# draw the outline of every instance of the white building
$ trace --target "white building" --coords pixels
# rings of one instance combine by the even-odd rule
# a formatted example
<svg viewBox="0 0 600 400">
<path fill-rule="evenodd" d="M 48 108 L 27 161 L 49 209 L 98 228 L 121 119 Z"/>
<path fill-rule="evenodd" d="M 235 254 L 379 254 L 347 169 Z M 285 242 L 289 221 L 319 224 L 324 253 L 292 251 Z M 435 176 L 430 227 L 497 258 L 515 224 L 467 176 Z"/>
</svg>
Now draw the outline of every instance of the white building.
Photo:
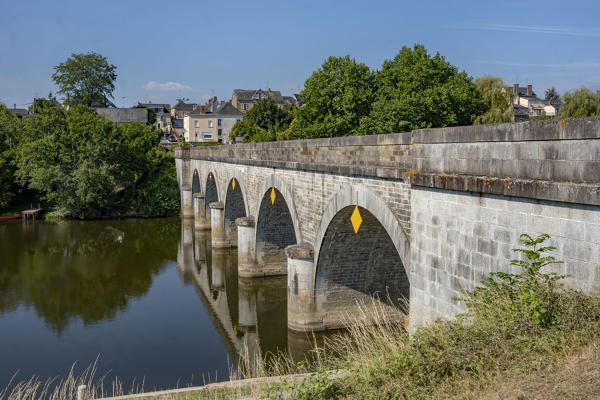
<svg viewBox="0 0 600 400">
<path fill-rule="evenodd" d="M 183 121 L 184 136 L 186 142 L 212 142 L 231 143 L 230 135 L 231 130 L 235 123 L 243 118 L 243 114 L 229 102 L 220 104 L 214 113 L 211 108 L 205 105 L 201 106 L 184 117 Z"/>
</svg>

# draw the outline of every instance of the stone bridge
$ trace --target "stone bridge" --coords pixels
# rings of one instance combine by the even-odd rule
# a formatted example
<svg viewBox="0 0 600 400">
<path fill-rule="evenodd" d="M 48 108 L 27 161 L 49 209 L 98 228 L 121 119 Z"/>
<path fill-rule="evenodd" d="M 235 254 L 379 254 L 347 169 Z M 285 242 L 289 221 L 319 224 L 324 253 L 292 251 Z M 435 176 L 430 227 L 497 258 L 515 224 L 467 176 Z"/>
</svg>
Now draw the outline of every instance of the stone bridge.
<svg viewBox="0 0 600 400">
<path fill-rule="evenodd" d="M 196 230 L 211 230 L 212 248 L 238 247 L 238 276 L 288 275 L 288 327 L 293 330 L 319 330 L 343 327 L 357 302 L 374 295 L 385 306 L 408 307 L 410 329 L 439 318 L 449 318 L 464 309 L 456 297 L 465 289 L 471 289 L 492 271 L 512 271 L 510 264 L 521 233 L 549 233 L 558 257 L 565 262 L 552 267 L 558 272 L 571 275 L 567 283 L 585 291 L 596 290 L 600 283 L 600 117 L 494 125 L 427 129 L 395 134 L 175 149 L 175 156 L 184 218 L 193 218 Z"/>
</svg>

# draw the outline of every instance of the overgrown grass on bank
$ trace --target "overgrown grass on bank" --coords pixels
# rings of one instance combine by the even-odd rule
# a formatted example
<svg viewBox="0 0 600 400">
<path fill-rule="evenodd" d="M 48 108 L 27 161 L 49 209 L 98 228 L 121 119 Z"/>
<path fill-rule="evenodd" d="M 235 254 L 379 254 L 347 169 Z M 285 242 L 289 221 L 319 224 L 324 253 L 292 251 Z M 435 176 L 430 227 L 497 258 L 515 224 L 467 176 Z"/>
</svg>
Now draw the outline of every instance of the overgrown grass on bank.
<svg viewBox="0 0 600 400">
<path fill-rule="evenodd" d="M 339 336 L 326 344 L 320 360 L 331 360 L 316 366 L 321 371 L 297 383 L 272 385 L 262 394 L 263 398 L 330 399 L 341 398 L 408 398 L 412 399 L 468 397 L 467 391 L 477 398 L 477 392 L 487 390 L 490 383 L 543 369 L 558 362 L 573 351 L 595 342 L 600 338 L 600 298 L 599 294 L 589 295 L 564 287 L 560 282 L 564 276 L 544 272 L 544 267 L 557 261 L 548 254 L 555 248 L 543 246 L 548 236 L 544 235 L 534 238 L 523 234 L 522 241 L 526 248 L 516 250 L 524 256 L 512 264 L 522 267 L 522 274 L 495 273 L 473 292 L 465 292 L 463 299 L 468 311 L 453 321 L 439 322 L 420 330 L 410 337 L 400 324 L 386 320 L 385 315 L 365 307 L 360 319 L 371 318 L 372 325 L 356 324 L 349 329 L 349 334 Z M 333 379 L 328 372 L 334 369 L 346 372 Z"/>
</svg>

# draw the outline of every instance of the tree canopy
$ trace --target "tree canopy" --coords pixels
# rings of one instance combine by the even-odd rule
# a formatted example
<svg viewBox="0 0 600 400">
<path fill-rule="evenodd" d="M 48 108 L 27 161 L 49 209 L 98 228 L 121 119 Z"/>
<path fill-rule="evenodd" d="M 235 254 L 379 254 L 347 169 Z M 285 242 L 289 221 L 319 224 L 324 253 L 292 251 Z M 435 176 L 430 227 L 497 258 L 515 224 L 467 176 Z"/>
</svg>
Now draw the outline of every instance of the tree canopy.
<svg viewBox="0 0 600 400">
<path fill-rule="evenodd" d="M 117 77 L 116 70 L 116 66 L 109 64 L 105 56 L 91 52 L 86 54 L 73 54 L 64 62 L 54 67 L 55 71 L 52 78 L 59 88 L 58 94 L 65 96 L 65 104 L 70 106 L 79 105 L 84 105 L 90 107 L 107 107 L 115 105 L 109 99 L 113 98 L 112 93 L 115 87 L 114 83 Z"/>
<path fill-rule="evenodd" d="M 18 146 L 14 149 L 16 170 L 15 174 L 21 184 L 37 191 L 58 215 L 77 218 L 94 218 L 128 212 L 132 210 L 144 211 L 149 215 L 175 215 L 179 208 L 178 192 L 172 160 L 165 155 L 166 150 L 158 148 L 158 135 L 153 127 L 135 123 L 119 124 L 111 122 L 88 107 L 79 104 L 68 111 L 59 106 L 46 106 L 32 118 L 24 121 L 17 131 Z M 155 185 L 156 177 L 161 177 L 163 186 L 152 196 L 151 191 L 145 189 L 147 185 Z M 161 175 L 168 168 L 169 174 Z"/>
<path fill-rule="evenodd" d="M 288 132 L 290 138 L 330 137 L 349 135 L 358 133 L 358 127 L 361 118 L 369 114 L 373 97 L 373 74 L 367 65 L 358 62 L 349 56 L 343 57 L 329 57 L 318 70 L 314 71 L 306 81 L 299 96 L 304 104 L 298 111 L 296 123 L 292 124 Z"/>
<path fill-rule="evenodd" d="M 480 115 L 475 119 L 474 124 L 490 124 L 511 122 L 513 113 L 512 100 L 512 93 L 500 77 L 486 76 L 484 77 L 479 77 L 475 79 L 475 84 L 488 108 L 486 112 Z"/>
<path fill-rule="evenodd" d="M 0 104 L 0 208 L 7 207 L 10 202 L 15 196 L 17 189 L 16 182 L 14 178 L 14 174 L 16 169 L 13 160 L 16 135 L 19 121 L 4 105 Z"/>
<path fill-rule="evenodd" d="M 560 111 L 562 117 L 571 118 L 579 117 L 600 116 L 600 90 L 593 92 L 589 89 L 585 88 L 581 88 L 572 92 L 565 93 L 563 99 L 565 104 L 561 107 Z"/>
<path fill-rule="evenodd" d="M 558 101 L 560 100 L 560 96 L 558 92 L 555 87 L 550 87 L 552 88 L 547 89 L 545 93 L 545 100 L 553 102 Z"/>
<path fill-rule="evenodd" d="M 384 61 L 382 69 L 375 74 L 376 99 L 373 104 L 371 113 L 361 121 L 361 132 L 368 134 L 400 132 L 423 128 L 472 124 L 476 117 L 487 110 L 486 105 L 471 78 L 465 72 L 461 72 L 438 53 L 432 57 L 422 45 L 414 45 L 413 48 L 403 47 L 393 59 Z"/>
<path fill-rule="evenodd" d="M 280 109 L 272 99 L 262 99 L 257 102 L 246 114 L 244 118 L 236 123 L 232 129 L 232 136 L 243 137 L 245 141 L 257 142 L 258 141 L 269 141 L 278 140 L 278 132 L 280 140 L 283 133 L 289 126 L 297 110 L 294 106 L 288 105 Z"/>
</svg>

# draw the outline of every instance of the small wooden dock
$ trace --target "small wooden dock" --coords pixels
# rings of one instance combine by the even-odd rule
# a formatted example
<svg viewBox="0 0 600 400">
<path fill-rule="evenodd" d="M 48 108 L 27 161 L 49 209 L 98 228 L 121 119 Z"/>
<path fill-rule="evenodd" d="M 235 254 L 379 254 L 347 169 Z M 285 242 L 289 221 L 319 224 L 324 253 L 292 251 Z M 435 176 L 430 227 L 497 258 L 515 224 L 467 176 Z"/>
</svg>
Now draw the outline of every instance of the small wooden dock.
<svg viewBox="0 0 600 400">
<path fill-rule="evenodd" d="M 36 208 L 31 207 L 30 209 L 22 211 L 21 214 L 23 220 L 28 221 L 28 220 L 35 221 L 35 220 L 40 213 L 41 213 L 42 209 L 38 203 L 38 207 Z"/>
</svg>

